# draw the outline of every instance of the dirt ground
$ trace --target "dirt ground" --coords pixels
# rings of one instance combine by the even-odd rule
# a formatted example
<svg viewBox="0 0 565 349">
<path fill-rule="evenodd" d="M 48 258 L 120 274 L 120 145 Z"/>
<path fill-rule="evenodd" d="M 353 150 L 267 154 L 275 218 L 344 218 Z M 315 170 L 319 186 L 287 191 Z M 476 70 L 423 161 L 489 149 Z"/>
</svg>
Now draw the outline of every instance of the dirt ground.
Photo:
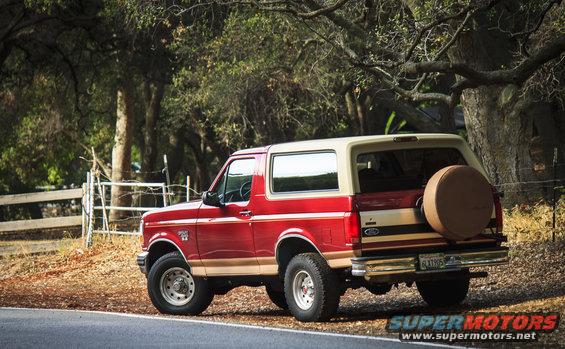
<svg viewBox="0 0 565 349">
<path fill-rule="evenodd" d="M 382 296 L 376 296 L 363 289 L 349 290 L 341 299 L 338 316 L 328 323 L 300 323 L 270 302 L 263 288 L 240 287 L 223 296 L 216 296 L 208 310 L 197 318 L 202 319 L 291 328 L 369 335 L 397 336 L 385 331 L 386 319 L 393 314 L 414 314 L 498 311 L 510 312 L 559 311 L 562 318 L 565 313 L 565 242 L 555 242 L 515 243 L 511 245 L 511 267 L 484 268 L 490 273 L 488 278 L 473 280 L 468 298 L 462 306 L 449 309 L 431 309 L 422 301 L 414 287 L 401 286 Z M 147 295 L 145 278 L 138 270 L 134 259 L 139 247 L 138 242 L 125 237 L 112 242 L 96 241 L 93 250 L 82 249 L 76 241 L 52 254 L 19 256 L 0 259 L 0 306 L 81 309 L 146 314 L 157 314 Z M 563 328 L 549 334 L 542 334 L 540 345 L 557 347 L 564 344 Z"/>
</svg>

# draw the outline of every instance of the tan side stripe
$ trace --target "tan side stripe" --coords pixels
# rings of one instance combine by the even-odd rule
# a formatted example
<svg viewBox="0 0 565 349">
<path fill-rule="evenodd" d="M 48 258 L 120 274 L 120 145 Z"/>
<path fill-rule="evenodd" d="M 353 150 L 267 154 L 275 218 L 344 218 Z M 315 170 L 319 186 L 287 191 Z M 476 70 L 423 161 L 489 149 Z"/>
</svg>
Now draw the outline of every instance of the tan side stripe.
<svg viewBox="0 0 565 349">
<path fill-rule="evenodd" d="M 235 258 L 215 259 L 193 260 L 188 261 L 192 267 L 194 275 L 200 276 L 207 275 L 213 276 L 228 275 L 276 275 L 278 272 L 278 266 L 274 257 L 251 257 L 249 258 Z M 338 251 L 336 252 L 328 252 L 323 254 L 332 268 L 343 268 L 351 266 L 351 258 L 355 256 L 355 252 L 360 253 L 360 251 Z"/>
<path fill-rule="evenodd" d="M 276 264 L 276 259 L 273 255 L 272 257 L 257 257 L 257 262 L 258 260 L 259 264 Z"/>
<path fill-rule="evenodd" d="M 441 234 L 435 233 L 417 233 L 413 234 L 406 234 L 390 235 L 379 237 L 366 237 L 362 238 L 362 243 L 384 242 L 395 241 L 399 241 L 419 239 L 442 238 Z"/>
<path fill-rule="evenodd" d="M 207 275 L 204 267 L 192 267 L 191 269 L 194 276 L 205 276 Z"/>
<path fill-rule="evenodd" d="M 232 266 L 210 267 L 205 268 L 207 276 L 218 276 L 241 275 L 260 275 L 260 269 L 258 265 L 254 266 Z"/>
<path fill-rule="evenodd" d="M 334 259 L 328 260 L 328 263 L 331 268 L 342 268 L 351 267 L 352 263 L 351 261 L 351 257 L 347 257 L 347 258 Z"/>
<path fill-rule="evenodd" d="M 199 267 L 203 265 L 200 259 L 194 259 L 192 260 L 187 260 L 188 264 L 192 267 Z"/>
<path fill-rule="evenodd" d="M 402 208 L 404 209 L 382 210 L 366 211 L 360 212 L 361 227 L 363 228 L 402 225 L 423 224 L 421 223 L 427 223 L 418 208 Z M 491 218 L 497 218 L 494 208 Z M 375 224 L 366 224 L 369 222 L 373 223 Z"/>
<path fill-rule="evenodd" d="M 349 257 L 350 258 L 354 257 L 356 251 L 352 250 L 347 251 L 327 252 L 322 253 L 322 254 L 327 260 L 345 258 Z"/>
<path fill-rule="evenodd" d="M 206 276 L 206 272 L 204 267 L 199 259 L 193 259 L 191 260 L 187 260 L 187 263 L 190 265 L 193 275 L 198 276 Z"/>
<path fill-rule="evenodd" d="M 237 266 L 241 267 L 250 266 L 257 266 L 257 259 L 254 257 L 250 257 L 248 258 L 236 258 L 214 259 L 201 259 L 202 263 L 206 268 L 211 267 L 222 267 Z"/>
<path fill-rule="evenodd" d="M 403 234 L 392 235 L 388 235 L 380 237 L 364 237 L 360 240 L 363 243 L 386 242 L 393 241 L 399 241 L 420 239 L 441 238 L 443 237 L 440 234 L 435 232 L 429 232 L 425 233 Z M 467 243 L 473 241 L 490 241 L 493 239 L 482 239 L 478 240 L 474 240 L 458 241 L 455 243 Z M 490 230 L 485 230 L 484 233 L 490 233 Z"/>
<path fill-rule="evenodd" d="M 278 273 L 278 265 L 276 261 L 276 259 L 273 255 L 273 257 L 257 257 L 257 259 L 259 263 L 259 274 L 262 275 L 277 275 Z"/>
<path fill-rule="evenodd" d="M 274 264 L 270 265 L 260 265 L 259 272 L 260 275 L 277 275 L 278 273 L 278 266 L 277 264 Z"/>
<path fill-rule="evenodd" d="M 442 243 L 420 244 L 396 246 L 374 247 L 370 248 L 363 248 L 363 251 L 384 250 L 391 249 L 408 248 L 413 247 L 432 246 L 443 246 L 448 245 L 448 244 L 444 242 Z"/>
<path fill-rule="evenodd" d="M 414 208 L 405 208 L 403 209 L 386 210 L 366 211 L 360 212 L 361 226 L 364 227 L 375 227 L 399 225 L 400 224 L 405 225 L 425 223 L 425 222 L 420 216 L 419 210 Z M 375 222 L 371 225 L 366 224 L 369 222 Z"/>
</svg>

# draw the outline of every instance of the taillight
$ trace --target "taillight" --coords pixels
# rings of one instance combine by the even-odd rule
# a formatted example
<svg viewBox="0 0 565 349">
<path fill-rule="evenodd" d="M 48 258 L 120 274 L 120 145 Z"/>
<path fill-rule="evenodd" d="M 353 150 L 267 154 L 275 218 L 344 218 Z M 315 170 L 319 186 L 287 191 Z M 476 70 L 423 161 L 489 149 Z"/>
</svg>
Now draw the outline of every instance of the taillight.
<svg viewBox="0 0 565 349">
<path fill-rule="evenodd" d="M 357 212 L 346 212 L 345 215 L 345 240 L 346 244 L 353 244 L 351 245 L 359 244 L 360 240 L 360 221 L 359 216 Z"/>
</svg>

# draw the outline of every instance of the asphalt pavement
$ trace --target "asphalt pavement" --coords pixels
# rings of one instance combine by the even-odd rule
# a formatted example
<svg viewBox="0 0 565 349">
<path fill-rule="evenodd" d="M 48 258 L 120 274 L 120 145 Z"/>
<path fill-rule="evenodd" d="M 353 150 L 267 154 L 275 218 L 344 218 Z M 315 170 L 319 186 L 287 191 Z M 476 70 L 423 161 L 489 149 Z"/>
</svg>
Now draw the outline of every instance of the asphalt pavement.
<svg viewBox="0 0 565 349">
<path fill-rule="evenodd" d="M 190 319 L 111 313 L 65 310 L 32 309 L 0 308 L 0 348 L 102 348 L 163 347 L 204 348 L 313 348 L 335 349 L 370 348 L 392 349 L 399 348 L 437 348 L 437 345 L 404 343 L 391 338 L 384 338 L 335 334 L 222 323 Z"/>
</svg>

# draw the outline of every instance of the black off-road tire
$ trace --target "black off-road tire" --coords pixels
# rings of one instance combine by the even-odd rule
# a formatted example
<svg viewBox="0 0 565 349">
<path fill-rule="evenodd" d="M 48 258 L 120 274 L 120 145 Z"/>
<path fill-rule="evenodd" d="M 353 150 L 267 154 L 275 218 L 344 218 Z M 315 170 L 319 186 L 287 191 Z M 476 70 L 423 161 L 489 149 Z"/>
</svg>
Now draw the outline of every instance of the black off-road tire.
<svg viewBox="0 0 565 349">
<path fill-rule="evenodd" d="M 279 291 L 275 289 L 270 285 L 265 285 L 266 292 L 271 301 L 278 307 L 282 309 L 287 310 L 288 308 L 288 304 L 287 304 L 284 291 Z"/>
<path fill-rule="evenodd" d="M 322 256 L 316 253 L 304 253 L 293 257 L 286 269 L 284 283 L 285 296 L 290 311 L 295 318 L 304 322 L 318 322 L 327 321 L 336 314 L 339 304 L 341 286 L 338 278 L 335 273 L 329 266 Z M 305 271 L 310 277 L 313 283 L 314 289 L 314 296 L 311 306 L 307 309 L 303 309 L 298 305 L 293 292 L 293 281 L 300 271 Z"/>
<path fill-rule="evenodd" d="M 179 252 L 172 252 L 162 256 L 154 263 L 149 272 L 147 280 L 147 284 L 149 296 L 153 304 L 161 313 L 181 315 L 197 315 L 205 311 L 212 301 L 214 295 L 211 290 L 206 279 L 194 276 L 190 272 L 189 266 Z M 172 268 L 182 268 L 191 276 L 194 282 L 194 293 L 188 303 L 181 305 L 176 305 L 172 304 L 166 300 L 161 291 L 160 285 L 162 275 Z"/>
<path fill-rule="evenodd" d="M 391 290 L 392 286 L 391 284 L 365 284 L 364 287 L 370 292 L 374 295 L 383 295 L 387 293 Z"/>
<path fill-rule="evenodd" d="M 457 305 L 461 303 L 466 297 L 469 289 L 470 279 L 469 277 L 463 277 L 465 278 L 431 281 L 422 281 L 416 282 L 417 288 L 424 301 L 429 305 L 433 307 L 444 307 Z"/>
</svg>

